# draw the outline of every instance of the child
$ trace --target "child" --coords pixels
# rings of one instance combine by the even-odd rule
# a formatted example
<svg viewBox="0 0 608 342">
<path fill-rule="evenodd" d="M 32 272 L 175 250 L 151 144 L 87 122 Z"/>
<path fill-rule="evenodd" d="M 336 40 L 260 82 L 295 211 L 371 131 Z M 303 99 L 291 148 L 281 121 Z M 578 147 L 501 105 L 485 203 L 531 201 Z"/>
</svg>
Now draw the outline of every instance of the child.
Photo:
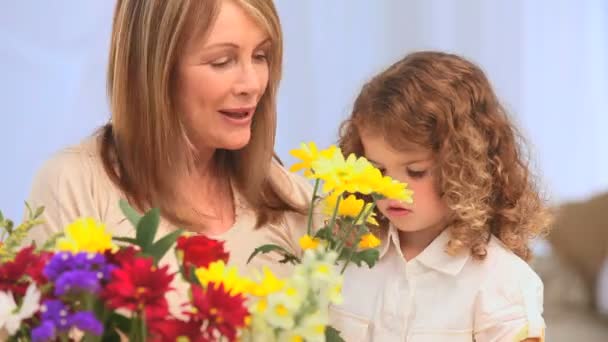
<svg viewBox="0 0 608 342">
<path fill-rule="evenodd" d="M 387 175 L 407 183 L 414 192 L 414 203 L 410 205 L 395 201 L 381 200 L 377 205 L 381 219 L 380 230 L 385 233 L 378 263 L 373 269 L 350 267 L 345 274 L 342 305 L 330 308 L 332 325 L 339 330 L 346 341 L 407 341 L 411 342 L 436 341 L 444 342 L 477 341 L 542 341 L 545 327 L 542 315 L 543 283 L 526 262 L 530 257 L 529 240 L 547 231 L 549 218 L 518 147 L 515 129 L 499 103 L 486 76 L 477 66 L 458 56 L 437 52 L 420 52 L 409 55 L 375 77 L 364 86 L 354 105 L 353 114 L 342 126 L 340 144 L 345 154 L 353 153 L 364 156 Z"/>
</svg>

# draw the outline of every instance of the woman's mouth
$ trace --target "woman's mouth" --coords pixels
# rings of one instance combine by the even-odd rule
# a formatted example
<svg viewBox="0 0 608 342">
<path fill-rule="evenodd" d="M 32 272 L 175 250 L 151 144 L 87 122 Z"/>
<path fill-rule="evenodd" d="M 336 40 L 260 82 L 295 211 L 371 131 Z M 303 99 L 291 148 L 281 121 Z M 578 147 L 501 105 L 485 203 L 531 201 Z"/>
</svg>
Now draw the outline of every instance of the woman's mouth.
<svg viewBox="0 0 608 342">
<path fill-rule="evenodd" d="M 221 114 L 233 124 L 247 124 L 251 121 L 255 108 L 233 108 L 229 109 L 222 109 L 218 111 Z"/>
</svg>

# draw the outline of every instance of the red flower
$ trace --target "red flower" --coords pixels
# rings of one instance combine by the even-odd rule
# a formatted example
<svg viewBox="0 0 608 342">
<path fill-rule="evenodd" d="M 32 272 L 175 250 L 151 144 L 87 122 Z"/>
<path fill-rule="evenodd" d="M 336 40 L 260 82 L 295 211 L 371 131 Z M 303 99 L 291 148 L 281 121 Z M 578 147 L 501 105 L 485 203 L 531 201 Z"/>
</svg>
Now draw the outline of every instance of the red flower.
<svg viewBox="0 0 608 342">
<path fill-rule="evenodd" d="M 182 236 L 178 238 L 176 248 L 183 253 L 183 258 L 182 262 L 187 275 L 189 275 L 191 268 L 206 267 L 212 262 L 222 260 L 227 263 L 230 254 L 224 249 L 224 242 L 208 238 L 202 234 L 188 237 Z"/>
<path fill-rule="evenodd" d="M 106 302 L 107 306 L 113 309 L 123 308 L 138 312 L 144 311 L 146 319 L 164 318 L 168 313 L 168 304 L 165 297 L 165 293 L 172 289 L 169 287 L 174 275 L 168 273 L 168 265 L 159 269 L 155 266 L 152 258 L 144 257 L 136 257 L 132 254 L 127 253 L 118 259 L 119 263 L 118 267 L 112 271 L 112 276 L 102 295 Z"/>
<path fill-rule="evenodd" d="M 162 319 L 147 321 L 150 334 L 150 342 L 176 341 L 180 337 L 187 337 L 189 342 L 210 342 L 209 340 L 201 336 L 200 327 L 200 323 L 191 321 L 187 322 L 175 319 L 176 318 Z"/>
<path fill-rule="evenodd" d="M 237 329 L 244 327 L 249 313 L 245 305 L 245 297 L 240 294 L 232 296 L 224 289 L 223 284 L 216 286 L 211 282 L 205 290 L 199 286 L 192 286 L 192 302 L 195 310 L 191 313 L 187 313 L 190 317 L 192 321 L 199 322 L 204 330 L 202 335 L 206 338 L 211 339 L 217 338 L 218 333 L 225 337 L 230 341 L 236 341 Z"/>
<path fill-rule="evenodd" d="M 105 256 L 108 263 L 113 264 L 119 266 L 124 263 L 128 263 L 132 261 L 136 256 L 139 250 L 132 246 L 122 247 L 115 252 L 109 250 L 105 252 Z"/>
<path fill-rule="evenodd" d="M 42 252 L 39 254 L 34 253 L 35 247 L 32 245 L 20 250 L 13 260 L 0 265 L 0 291 L 10 291 L 16 296 L 24 296 L 29 283 L 30 279 L 34 281 L 39 287 L 47 281 L 43 273 L 44 268 L 49 259 L 52 257 L 52 253 Z"/>
</svg>

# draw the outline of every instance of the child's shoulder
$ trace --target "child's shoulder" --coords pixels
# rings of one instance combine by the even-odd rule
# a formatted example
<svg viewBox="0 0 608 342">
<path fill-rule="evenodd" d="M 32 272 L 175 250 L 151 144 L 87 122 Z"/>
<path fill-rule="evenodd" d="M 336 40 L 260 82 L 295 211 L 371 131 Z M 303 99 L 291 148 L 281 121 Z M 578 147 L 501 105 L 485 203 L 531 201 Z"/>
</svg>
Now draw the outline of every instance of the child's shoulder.
<svg viewBox="0 0 608 342">
<path fill-rule="evenodd" d="M 484 260 L 477 262 L 477 266 L 481 269 L 483 275 L 481 283 L 481 288 L 489 291 L 510 292 L 531 291 L 542 291 L 543 285 L 540 278 L 527 262 L 522 259 L 510 250 L 497 238 L 493 236 L 487 246 L 487 255 Z"/>
</svg>

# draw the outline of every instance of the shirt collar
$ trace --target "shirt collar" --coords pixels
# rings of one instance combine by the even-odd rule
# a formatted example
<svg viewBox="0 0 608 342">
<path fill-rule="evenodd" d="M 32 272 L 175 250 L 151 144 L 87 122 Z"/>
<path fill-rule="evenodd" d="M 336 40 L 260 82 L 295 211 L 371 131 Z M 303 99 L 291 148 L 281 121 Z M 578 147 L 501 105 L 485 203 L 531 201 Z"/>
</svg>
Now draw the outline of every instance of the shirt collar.
<svg viewBox="0 0 608 342">
<path fill-rule="evenodd" d="M 446 229 L 436 238 L 417 256 L 408 262 L 417 261 L 429 268 L 439 272 L 454 276 L 460 272 L 470 257 L 470 253 L 464 250 L 455 255 L 448 254 L 446 250 L 447 245 L 451 238 L 448 230 Z M 401 251 L 398 231 L 394 226 L 390 225 L 388 231 L 387 236 L 380 247 L 380 258 L 384 257 L 390 248 L 395 248 L 399 256 L 405 259 Z"/>
</svg>

